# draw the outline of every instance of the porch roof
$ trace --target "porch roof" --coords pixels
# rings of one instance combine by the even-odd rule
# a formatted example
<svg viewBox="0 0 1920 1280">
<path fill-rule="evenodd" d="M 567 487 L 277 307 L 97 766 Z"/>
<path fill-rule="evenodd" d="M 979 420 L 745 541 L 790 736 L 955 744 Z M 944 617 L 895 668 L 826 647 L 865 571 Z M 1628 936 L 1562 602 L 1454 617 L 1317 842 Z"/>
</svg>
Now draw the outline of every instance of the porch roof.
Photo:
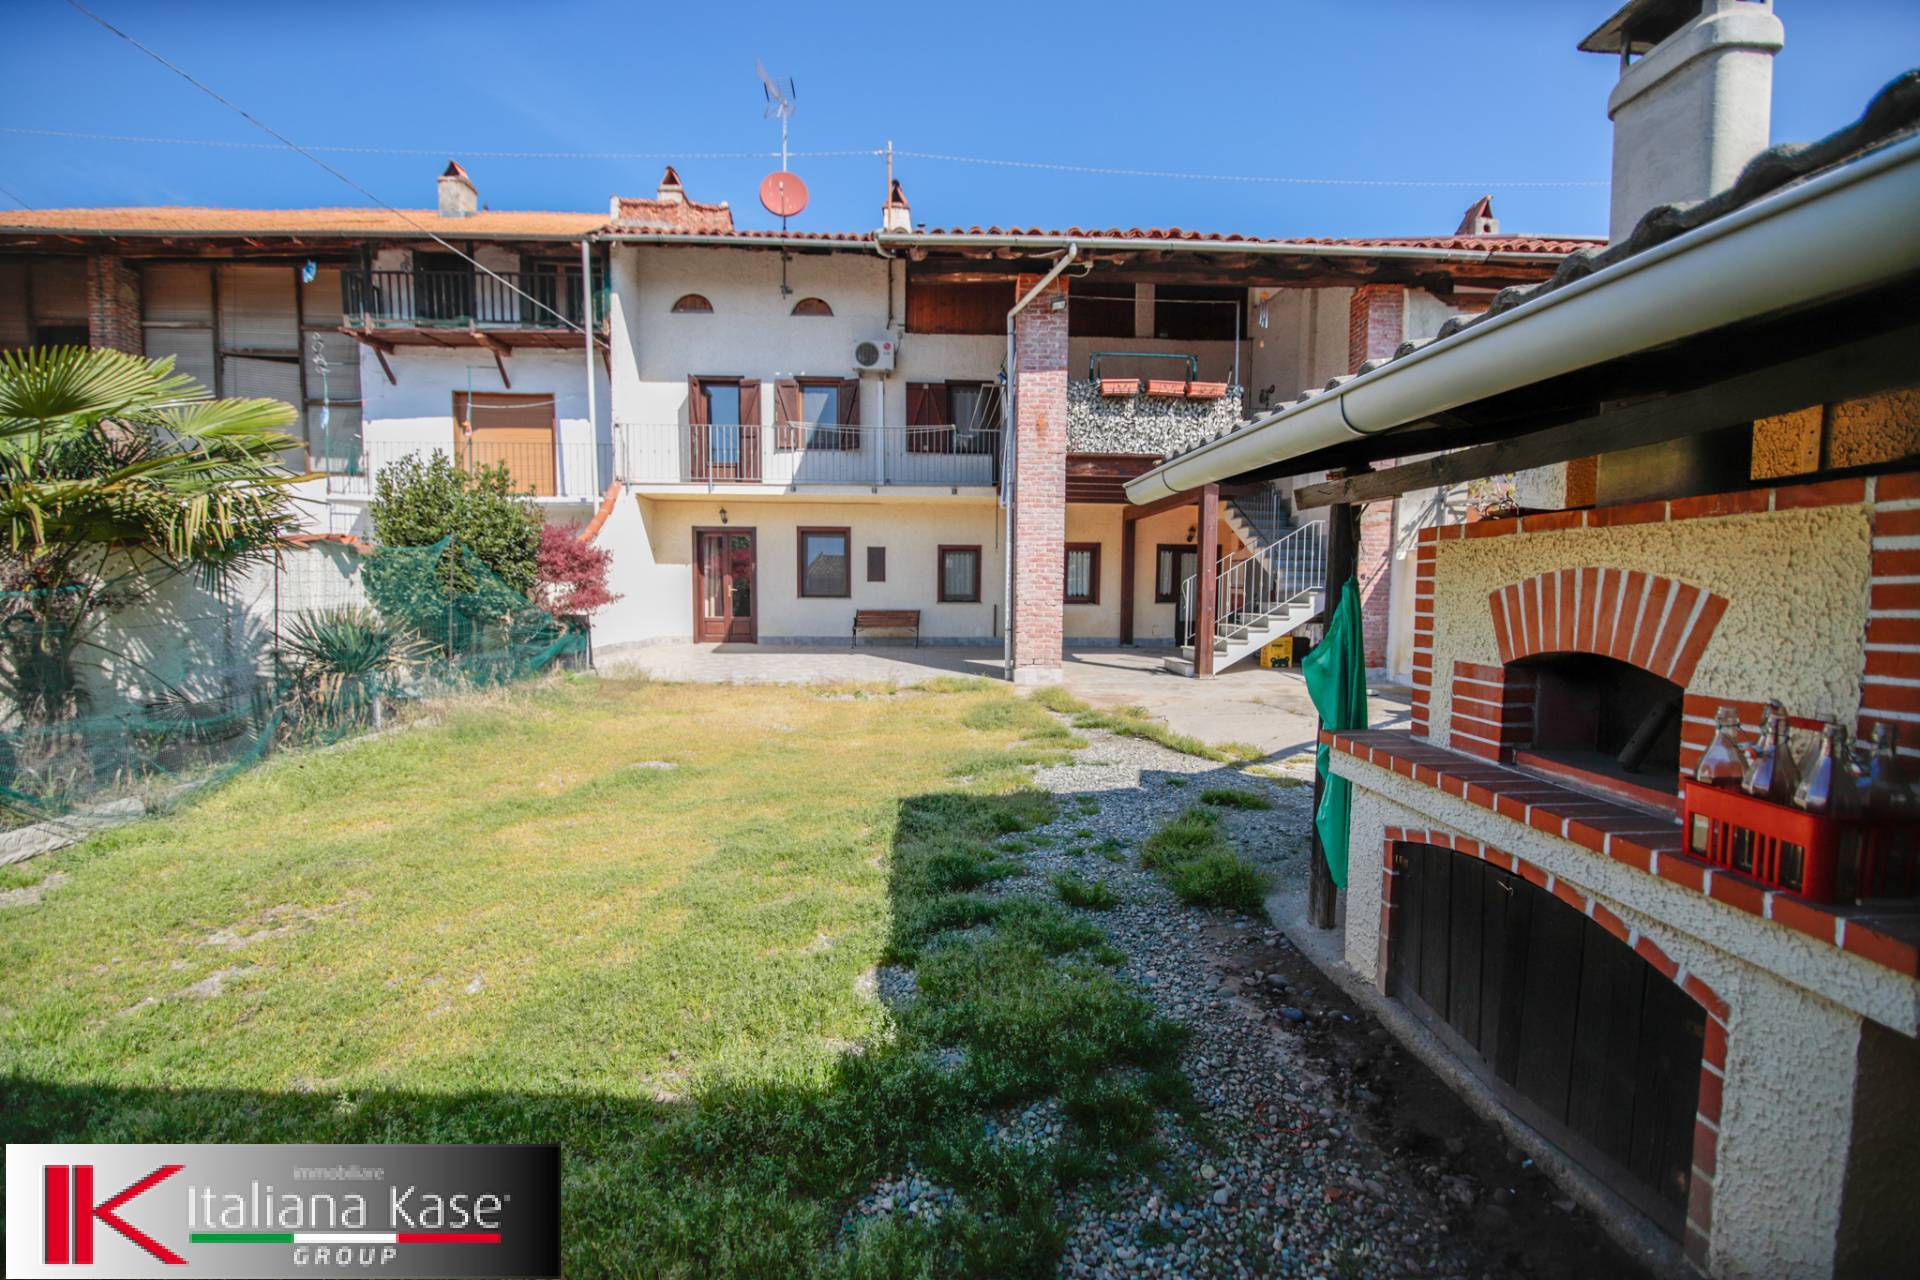
<svg viewBox="0 0 1920 1280">
<path fill-rule="evenodd" d="M 1848 293 L 1872 289 L 1920 268 L 1920 241 L 1905 220 L 1920 182 L 1920 68 L 1884 86 L 1858 120 L 1817 142 L 1778 144 L 1750 162 L 1732 188 L 1705 201 L 1660 206 L 1646 213 L 1626 240 L 1601 248 L 1590 245 L 1568 254 L 1550 278 L 1532 286 L 1503 288 L 1484 313 L 1453 317 L 1434 338 L 1406 341 L 1392 354 L 1302 393 L 1286 405 L 1182 451 L 1128 485 L 1129 499 L 1141 504 L 1194 486 L 1248 474 L 1296 474 L 1326 466 L 1366 460 L 1368 436 L 1395 436 L 1407 427 L 1434 426 L 1433 440 L 1376 442 L 1388 456 L 1472 443 L 1511 432 L 1484 432 L 1476 438 L 1449 438 L 1473 405 L 1678 341 Z M 1739 264 L 1719 263 L 1728 287 L 1709 290 L 1693 277 L 1718 247 L 1780 214 L 1782 223 L 1798 213 L 1791 236 L 1763 227 L 1741 247 Z M 1550 315 L 1559 315 L 1564 338 L 1548 358 L 1528 361 L 1468 340 L 1505 333 L 1508 347 L 1541 341 Z M 1857 187 L 1884 176 L 1880 190 L 1851 203 L 1896 224 L 1877 233 L 1840 228 L 1838 215 Z M 1635 279 L 1640 287 L 1617 291 L 1632 298 L 1608 299 L 1606 287 Z M 1419 367 L 1426 376 L 1398 378 L 1388 391 L 1388 379 Z M 1733 265 L 1743 265 L 1746 281 L 1727 277 Z"/>
</svg>

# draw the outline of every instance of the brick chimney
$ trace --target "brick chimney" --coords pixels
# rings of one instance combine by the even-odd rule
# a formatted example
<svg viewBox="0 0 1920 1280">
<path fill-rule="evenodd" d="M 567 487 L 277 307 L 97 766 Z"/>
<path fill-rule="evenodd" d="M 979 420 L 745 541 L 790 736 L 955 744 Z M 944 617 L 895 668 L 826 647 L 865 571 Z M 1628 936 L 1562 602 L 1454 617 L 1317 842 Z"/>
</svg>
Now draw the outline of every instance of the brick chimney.
<svg viewBox="0 0 1920 1280">
<path fill-rule="evenodd" d="M 687 198 L 681 180 L 673 166 L 668 164 L 656 192 L 656 200 L 664 203 L 687 204 Z"/>
<path fill-rule="evenodd" d="M 455 160 L 450 160 L 446 169 L 438 179 L 438 205 L 439 215 L 444 218 L 463 218 L 473 215 L 477 210 L 477 190 L 464 168 Z"/>
<path fill-rule="evenodd" d="M 1631 0 L 1579 45 L 1583 51 L 1614 54 L 1620 59 L 1620 76 L 1607 106 L 1614 128 L 1609 239 L 1624 240 L 1647 210 L 1663 204 L 1703 200 L 1731 186 L 1744 166 L 1769 145 L 1772 59 L 1783 45 L 1783 29 L 1770 0 Z"/>
<path fill-rule="evenodd" d="M 912 219 L 910 209 L 898 180 L 893 180 L 890 184 L 889 194 L 883 209 L 882 230 L 894 232 L 907 232 L 912 230 Z"/>
</svg>

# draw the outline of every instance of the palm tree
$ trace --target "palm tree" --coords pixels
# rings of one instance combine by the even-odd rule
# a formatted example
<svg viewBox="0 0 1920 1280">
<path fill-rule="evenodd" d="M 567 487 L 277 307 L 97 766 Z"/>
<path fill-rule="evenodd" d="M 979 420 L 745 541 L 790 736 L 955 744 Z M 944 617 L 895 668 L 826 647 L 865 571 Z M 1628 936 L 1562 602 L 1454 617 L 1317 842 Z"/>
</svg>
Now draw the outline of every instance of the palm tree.
<svg viewBox="0 0 1920 1280">
<path fill-rule="evenodd" d="M 66 347 L 0 353 L 0 692 L 23 723 L 45 725 L 72 715 L 86 705 L 75 656 L 108 613 L 137 596 L 135 584 L 158 570 L 195 573 L 211 586 L 273 551 L 293 526 L 289 485 L 305 478 L 286 469 L 282 455 L 301 443 L 283 431 L 296 417 L 292 406 L 268 399 L 214 399 L 189 377 L 174 373 L 172 359 L 153 360 L 105 349 Z"/>
</svg>

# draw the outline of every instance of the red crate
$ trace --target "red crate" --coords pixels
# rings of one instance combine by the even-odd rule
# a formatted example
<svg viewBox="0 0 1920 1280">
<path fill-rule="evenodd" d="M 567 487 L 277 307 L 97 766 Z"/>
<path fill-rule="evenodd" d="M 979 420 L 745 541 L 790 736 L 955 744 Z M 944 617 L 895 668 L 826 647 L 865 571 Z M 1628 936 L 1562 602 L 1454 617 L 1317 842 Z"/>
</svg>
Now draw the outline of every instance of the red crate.
<svg viewBox="0 0 1920 1280">
<path fill-rule="evenodd" d="M 1715 787 L 1689 779 L 1684 782 L 1682 825 L 1687 852 L 1716 867 L 1733 871 L 1815 902 L 1832 903 L 1866 898 L 1909 897 L 1916 895 L 1916 852 L 1911 832 L 1903 834 L 1876 820 L 1818 815 L 1726 787 Z"/>
</svg>

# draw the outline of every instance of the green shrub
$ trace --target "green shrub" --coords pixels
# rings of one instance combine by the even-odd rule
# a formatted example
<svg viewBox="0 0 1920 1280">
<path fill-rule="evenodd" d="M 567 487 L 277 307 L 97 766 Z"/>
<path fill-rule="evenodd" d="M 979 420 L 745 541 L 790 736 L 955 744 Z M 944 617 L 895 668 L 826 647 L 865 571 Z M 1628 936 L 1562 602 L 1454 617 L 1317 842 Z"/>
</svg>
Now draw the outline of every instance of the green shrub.
<svg viewBox="0 0 1920 1280">
<path fill-rule="evenodd" d="M 1256 916 L 1263 912 L 1269 877 L 1249 862 L 1234 853 L 1216 851 L 1175 863 L 1165 869 L 1165 876 L 1170 887 L 1184 902 L 1205 907 L 1229 909 Z"/>
<path fill-rule="evenodd" d="M 1248 810 L 1271 810 L 1275 806 L 1270 799 L 1255 792 L 1231 787 L 1212 787 L 1201 791 L 1199 798 L 1201 802 L 1215 807 Z"/>
<path fill-rule="evenodd" d="M 1086 880 L 1075 874 L 1063 872 L 1052 876 L 1051 882 L 1061 901 L 1070 906 L 1094 910 L 1107 910 L 1117 905 L 1120 900 L 1112 889 L 1103 884 Z"/>
</svg>

